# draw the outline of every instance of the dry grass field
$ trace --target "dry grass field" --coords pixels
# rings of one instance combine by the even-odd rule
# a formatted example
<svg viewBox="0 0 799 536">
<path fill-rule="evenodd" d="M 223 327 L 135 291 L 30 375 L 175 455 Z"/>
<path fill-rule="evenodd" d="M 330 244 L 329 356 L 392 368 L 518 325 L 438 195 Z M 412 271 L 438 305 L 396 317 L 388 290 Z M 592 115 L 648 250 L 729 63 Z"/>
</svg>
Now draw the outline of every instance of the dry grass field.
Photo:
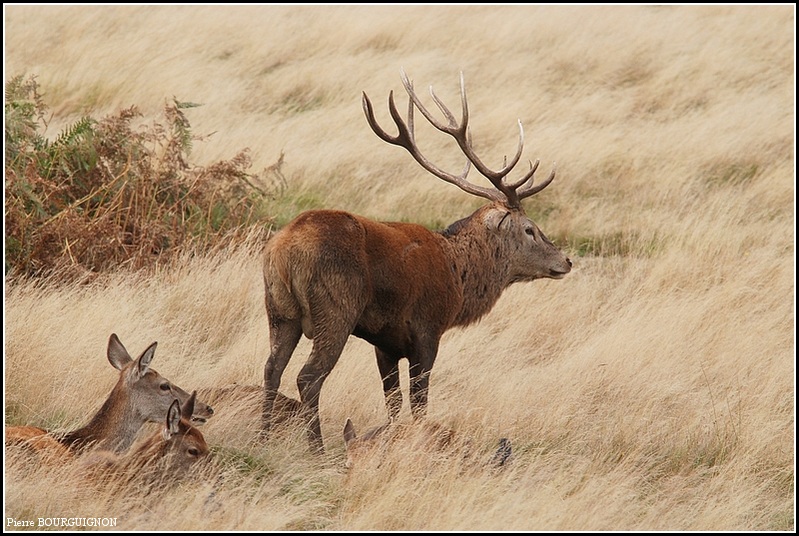
<svg viewBox="0 0 799 536">
<path fill-rule="evenodd" d="M 287 186 L 278 224 L 307 207 L 341 208 L 379 219 L 414 221 L 438 229 L 471 213 L 481 202 L 425 172 L 402 150 L 380 141 L 368 128 L 360 105 L 363 90 L 374 101 L 379 122 L 388 126 L 387 93 L 403 96 L 400 67 L 422 88 L 429 86 L 458 113 L 458 72 L 464 71 L 476 148 L 493 167 L 516 150 L 518 118 L 526 128 L 525 158 L 540 158 L 544 177 L 557 162 L 557 178 L 549 188 L 524 203 L 528 214 L 575 262 L 568 277 L 511 286 L 480 324 L 445 334 L 431 380 L 429 416 L 469 438 L 478 458 L 489 457 L 501 436 L 513 441 L 514 457 L 502 471 L 462 460 L 456 452 L 418 452 L 398 444 L 378 462 L 346 472 L 342 427 L 349 416 L 360 430 L 382 423 L 386 416 L 372 347 L 353 337 L 322 392 L 321 414 L 327 454 L 311 456 L 302 431 L 292 429 L 266 442 L 259 440 L 257 410 L 243 402 L 222 404 L 203 430 L 214 460 L 188 480 L 156 490 L 87 487 L 73 466 L 32 468 L 13 455 L 4 459 L 4 518 L 19 521 L 66 517 L 115 517 L 121 530 L 542 530 L 793 531 L 795 527 L 795 7 L 786 6 L 365 6 L 193 6 L 5 6 L 5 76 L 35 74 L 53 114 L 52 132 L 86 114 L 105 114 L 136 104 L 147 118 L 172 97 L 203 104 L 187 112 L 196 131 L 214 135 L 193 148 L 199 162 L 227 158 L 249 146 L 257 169 L 271 166 L 283 152 Z M 269 347 L 258 242 L 219 254 L 190 258 L 150 276 L 121 271 L 88 286 L 54 286 L 5 282 L 4 363 L 5 425 L 32 424 L 60 430 L 79 426 L 95 411 L 118 377 L 105 360 L 107 337 L 115 331 L 134 356 L 158 340 L 154 368 L 186 389 L 260 382 Z M 464 160 L 450 139 L 419 123 L 419 143 L 433 161 L 457 173 Z M 294 379 L 311 347 L 304 339 L 283 378 L 282 392 L 297 396 Z"/>
</svg>

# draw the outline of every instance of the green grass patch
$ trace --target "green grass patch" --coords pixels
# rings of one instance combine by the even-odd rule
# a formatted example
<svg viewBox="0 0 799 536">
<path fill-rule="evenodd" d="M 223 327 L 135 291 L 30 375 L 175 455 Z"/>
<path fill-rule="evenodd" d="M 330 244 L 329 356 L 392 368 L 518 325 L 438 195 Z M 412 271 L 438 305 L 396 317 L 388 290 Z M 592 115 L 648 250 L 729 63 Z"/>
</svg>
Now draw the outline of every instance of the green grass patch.
<svg viewBox="0 0 799 536">
<path fill-rule="evenodd" d="M 279 108 L 286 113 L 302 113 L 322 108 L 327 101 L 327 97 L 320 89 L 309 86 L 296 86 L 280 97 Z"/>
<path fill-rule="evenodd" d="M 734 160 L 714 163 L 701 172 L 701 181 L 709 187 L 738 186 L 747 184 L 753 181 L 758 175 L 762 168 L 759 163 L 747 160 Z"/>
<path fill-rule="evenodd" d="M 215 446 L 211 448 L 212 455 L 216 462 L 222 468 L 233 471 L 240 476 L 251 478 L 256 482 L 260 482 L 267 478 L 274 476 L 275 470 L 266 460 L 247 451 L 235 448 L 222 446 Z"/>
<path fill-rule="evenodd" d="M 662 249 L 662 240 L 656 236 L 645 236 L 633 231 L 616 231 L 598 235 L 585 235 L 575 234 L 553 237 L 556 243 L 567 244 L 567 248 L 579 257 L 589 256 L 608 257 L 618 256 L 651 257 Z"/>
</svg>

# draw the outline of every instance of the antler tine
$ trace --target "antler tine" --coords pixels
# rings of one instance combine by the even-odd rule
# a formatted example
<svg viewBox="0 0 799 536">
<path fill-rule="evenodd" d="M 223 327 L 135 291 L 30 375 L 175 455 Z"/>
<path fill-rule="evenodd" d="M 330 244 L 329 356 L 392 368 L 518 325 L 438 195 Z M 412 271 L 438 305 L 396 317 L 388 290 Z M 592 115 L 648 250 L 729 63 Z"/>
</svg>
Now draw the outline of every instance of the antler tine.
<svg viewBox="0 0 799 536">
<path fill-rule="evenodd" d="M 524 131 L 522 123 L 520 119 L 517 120 L 519 128 L 519 142 L 517 147 L 517 151 L 514 157 L 508 165 L 504 166 L 503 170 L 506 174 L 517 165 L 522 155 L 523 150 L 524 146 Z"/>
<path fill-rule="evenodd" d="M 515 191 L 520 187 L 526 183 L 531 179 L 538 167 L 540 162 L 537 158 L 534 164 L 531 160 L 530 163 L 530 170 L 520 179 L 516 182 L 507 186 Z"/>
<path fill-rule="evenodd" d="M 362 104 L 368 123 L 374 132 L 383 140 L 391 144 L 398 144 L 399 136 L 391 136 L 377 124 L 372 105 L 370 100 L 364 91 L 362 94 Z M 389 95 L 389 106 L 393 105 L 393 91 L 391 91 Z"/>
<path fill-rule="evenodd" d="M 413 103 L 411 99 L 409 99 L 408 104 L 408 118 L 407 122 L 408 130 L 411 135 L 411 140 L 413 141 L 415 136 L 414 133 L 414 112 L 413 114 L 414 107 Z M 410 82 L 411 86 L 412 88 L 412 82 Z"/>
<path fill-rule="evenodd" d="M 471 184 L 466 178 L 471 168 L 471 161 L 467 163 L 461 175 L 457 176 L 444 171 L 433 164 L 419 151 L 414 139 L 413 126 L 413 101 L 409 101 L 408 123 L 404 122 L 395 104 L 392 91 L 389 95 L 388 101 L 390 114 L 398 129 L 398 134 L 394 136 L 390 135 L 377 123 L 371 102 L 364 91 L 362 97 L 362 104 L 368 124 L 379 137 L 388 143 L 405 148 L 423 168 L 438 177 L 457 186 L 468 193 L 491 200 L 499 200 L 498 193 L 491 189 Z"/>
<path fill-rule="evenodd" d="M 554 180 L 556 172 L 556 166 L 553 162 L 553 168 L 550 174 L 546 180 L 539 184 L 534 186 L 532 180 L 532 173 L 530 173 L 530 183 L 528 186 L 517 191 L 517 194 L 520 200 L 531 196 L 539 192 L 545 188 Z M 535 169 L 531 170 L 534 174 Z M 537 161 L 535 166 L 537 168 Z"/>
<path fill-rule="evenodd" d="M 516 153 L 509 162 L 506 155 L 501 169 L 495 171 L 488 168 L 474 152 L 469 125 L 469 111 L 463 72 L 460 73 L 460 84 L 462 111 L 462 118 L 459 124 L 454 115 L 435 94 L 431 85 L 429 89 L 432 99 L 446 119 L 448 124 L 443 123 L 435 118 L 419 99 L 407 74 L 401 68 L 401 80 L 409 97 L 407 121 L 403 121 L 396 107 L 393 96 L 393 90 L 389 95 L 389 111 L 398 129 L 398 134 L 394 136 L 390 135 L 377 124 L 371 103 L 364 91 L 363 96 L 363 106 L 369 126 L 383 141 L 406 148 L 423 168 L 440 178 L 459 187 L 466 192 L 495 201 L 504 201 L 509 208 L 519 207 L 521 200 L 541 191 L 554 179 L 555 171 L 541 184 L 534 185 L 533 176 L 539 165 L 538 159 L 534 164 L 530 161 L 530 170 L 520 179 L 508 185 L 503 181 L 518 163 L 524 150 L 524 131 L 522 123 L 518 119 L 519 131 L 519 141 Z M 437 129 L 453 137 L 467 158 L 467 163 L 462 173 L 456 176 L 440 169 L 421 154 L 416 144 L 414 132 L 414 106 Z M 494 188 L 487 188 L 475 185 L 466 180 L 472 165 L 491 182 Z"/>
<path fill-rule="evenodd" d="M 429 91 L 432 98 L 440 110 L 445 116 L 449 123 L 448 127 L 445 131 L 453 135 L 462 134 L 467 128 L 469 115 L 468 108 L 465 98 L 465 94 L 463 78 L 463 74 L 461 71 L 461 85 L 462 107 L 462 118 L 460 126 L 454 116 L 444 104 L 435 94 L 432 85 L 429 86 Z M 431 122 L 433 121 L 431 116 L 430 118 Z"/>
<path fill-rule="evenodd" d="M 410 99 L 413 103 L 431 124 L 440 131 L 453 135 L 457 128 L 454 117 L 440 102 L 434 95 L 434 99 L 450 122 L 448 126 L 441 123 L 428 111 L 416 94 L 412 84 L 403 69 L 401 69 L 401 79 Z M 432 94 L 432 85 L 430 88 Z"/>
<path fill-rule="evenodd" d="M 486 166 L 473 150 L 468 121 L 470 117 L 463 72 L 460 73 L 460 86 L 462 109 L 462 119 L 459 125 L 452 113 L 434 92 L 432 86 L 430 86 L 431 97 L 449 123 L 446 125 L 437 120 L 423 104 L 416 94 L 404 70 L 401 70 L 401 76 L 405 89 L 413 103 L 430 123 L 437 129 L 452 136 L 467 157 L 474 165 L 508 201 L 509 205 L 514 206 L 518 205 L 518 200 L 513 189 L 506 186 L 502 181 L 518 163 L 522 155 L 524 144 L 524 131 L 520 120 L 518 123 L 520 131 L 519 142 L 516 153 L 509 163 L 505 160 L 502 169 L 495 171 Z M 522 183 L 526 182 L 527 178 Z"/>
</svg>

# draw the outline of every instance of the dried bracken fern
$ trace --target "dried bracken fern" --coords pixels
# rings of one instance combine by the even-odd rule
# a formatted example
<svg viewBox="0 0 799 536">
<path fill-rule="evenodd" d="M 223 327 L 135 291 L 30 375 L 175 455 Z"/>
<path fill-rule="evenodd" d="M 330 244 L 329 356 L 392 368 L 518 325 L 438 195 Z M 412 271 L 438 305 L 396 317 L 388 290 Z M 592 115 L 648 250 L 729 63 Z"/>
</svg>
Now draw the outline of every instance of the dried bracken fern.
<svg viewBox="0 0 799 536">
<path fill-rule="evenodd" d="M 252 162 L 247 148 L 232 158 L 203 167 L 190 164 L 192 143 L 203 138 L 194 134 L 184 110 L 198 105 L 173 99 L 164 105 L 163 118 L 146 125 L 135 105 L 99 120 L 86 116 L 64 129 L 51 142 L 40 132 L 47 128 L 47 110 L 35 78 L 17 76 L 6 84 L 5 160 L 6 190 L 5 216 L 6 232 L 6 276 L 44 276 L 58 281 L 82 279 L 120 267 L 139 269 L 169 262 L 177 254 L 187 251 L 204 251 L 242 240 L 252 224 L 270 221 L 263 207 L 270 193 L 256 185 L 258 177 L 249 172 Z"/>
</svg>

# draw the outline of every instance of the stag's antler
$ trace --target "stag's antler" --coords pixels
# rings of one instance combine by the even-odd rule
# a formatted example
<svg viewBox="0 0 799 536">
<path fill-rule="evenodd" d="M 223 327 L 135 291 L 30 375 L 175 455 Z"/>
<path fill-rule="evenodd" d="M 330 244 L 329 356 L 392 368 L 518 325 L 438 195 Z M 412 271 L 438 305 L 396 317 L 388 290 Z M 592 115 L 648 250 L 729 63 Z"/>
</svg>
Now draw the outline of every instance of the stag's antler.
<svg viewBox="0 0 799 536">
<path fill-rule="evenodd" d="M 518 163 L 522 154 L 524 142 L 524 133 L 521 121 L 518 122 L 520 134 L 517 152 L 509 163 L 506 158 L 502 168 L 496 171 L 489 169 L 476 155 L 472 146 L 468 123 L 469 113 L 463 74 L 460 74 L 460 81 L 462 108 L 462 118 L 459 125 L 454 116 L 435 94 L 431 85 L 430 90 L 432 98 L 449 123 L 442 124 L 425 108 L 413 89 L 413 84 L 402 69 L 401 78 L 409 97 L 407 121 L 403 121 L 395 105 L 392 90 L 389 95 L 389 111 L 398 129 L 398 134 L 394 136 L 390 135 L 377 124 L 371 102 L 364 91 L 362 101 L 368 124 L 383 141 L 406 148 L 420 165 L 438 177 L 457 186 L 468 193 L 494 201 L 502 201 L 511 208 L 519 207 L 521 200 L 539 192 L 551 183 L 555 175 L 554 167 L 547 179 L 540 184 L 534 185 L 534 174 L 538 167 L 540 161 L 530 162 L 530 169 L 521 179 L 509 184 L 503 180 Z M 414 133 L 414 120 L 413 115 L 414 105 L 435 128 L 453 137 L 467 158 L 467 163 L 462 173 L 456 176 L 439 168 L 422 155 L 416 144 Z M 480 187 L 466 180 L 472 165 L 491 182 L 494 188 Z"/>
</svg>

